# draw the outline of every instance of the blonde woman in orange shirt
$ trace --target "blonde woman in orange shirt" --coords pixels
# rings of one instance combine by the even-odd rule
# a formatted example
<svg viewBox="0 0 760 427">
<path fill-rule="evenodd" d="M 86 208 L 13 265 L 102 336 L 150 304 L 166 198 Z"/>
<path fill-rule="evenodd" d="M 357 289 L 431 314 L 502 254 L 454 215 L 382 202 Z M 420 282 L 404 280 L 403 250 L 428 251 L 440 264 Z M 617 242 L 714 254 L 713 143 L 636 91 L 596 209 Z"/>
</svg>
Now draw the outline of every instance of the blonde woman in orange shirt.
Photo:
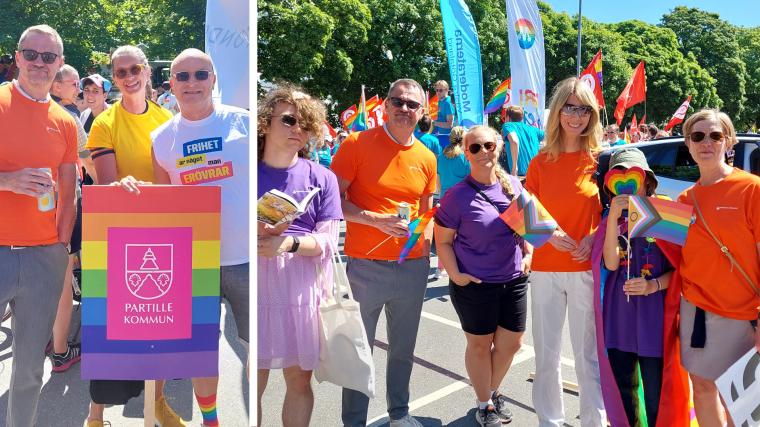
<svg viewBox="0 0 760 427">
<path fill-rule="evenodd" d="M 689 117 L 683 125 L 685 143 L 700 172 L 700 177 L 696 184 L 679 195 L 680 202 L 695 206 L 696 221 L 690 226 L 682 252 L 680 271 L 682 282 L 680 329 L 682 365 L 689 373 L 693 388 L 693 399 L 698 423 L 703 426 L 734 425 L 720 400 L 715 381 L 728 367 L 754 347 L 760 353 L 760 331 L 757 327 L 760 293 L 758 286 L 760 279 L 760 177 L 735 168 L 725 162 L 726 154 L 736 142 L 735 130 L 729 116 L 717 110 L 702 110 Z M 721 252 L 722 244 L 729 249 L 730 257 Z"/>
<path fill-rule="evenodd" d="M 606 418 L 601 392 L 597 353 L 593 300 L 594 293 L 590 259 L 592 236 L 601 219 L 601 206 L 595 176 L 597 165 L 596 156 L 603 132 L 599 117 L 599 108 L 591 89 L 574 76 L 562 81 L 555 87 L 545 133 L 545 145 L 528 166 L 525 188 L 538 198 L 560 226 L 548 243 L 534 251 L 531 278 L 531 308 L 532 330 L 536 354 L 536 376 L 533 388 L 533 402 L 541 427 L 562 425 L 564 420 L 560 373 L 560 356 L 563 325 L 567 314 L 577 376 L 580 388 L 580 408 L 581 426 L 586 427 L 606 425 Z"/>
</svg>

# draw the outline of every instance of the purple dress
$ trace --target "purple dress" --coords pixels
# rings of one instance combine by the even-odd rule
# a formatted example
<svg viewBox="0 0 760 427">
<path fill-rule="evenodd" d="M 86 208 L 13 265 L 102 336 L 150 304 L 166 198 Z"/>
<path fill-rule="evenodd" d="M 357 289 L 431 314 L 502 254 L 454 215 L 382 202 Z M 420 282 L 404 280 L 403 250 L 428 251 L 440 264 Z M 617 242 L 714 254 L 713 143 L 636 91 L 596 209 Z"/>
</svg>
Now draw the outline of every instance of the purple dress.
<svg viewBox="0 0 760 427">
<path fill-rule="evenodd" d="M 602 301 L 605 342 L 605 347 L 633 353 L 646 357 L 663 357 L 663 327 L 665 291 L 659 291 L 646 296 L 631 296 L 628 302 L 622 287 L 626 280 L 627 268 L 625 259 L 621 259 L 619 268 L 609 273 L 605 282 Z M 630 271 L 631 277 L 645 277 L 651 280 L 673 269 L 670 264 L 653 239 L 649 241 L 642 237 L 632 238 L 632 251 Z M 621 230 L 622 236 L 626 230 Z"/>
<path fill-rule="evenodd" d="M 258 335 L 257 339 L 258 369 L 278 369 L 297 366 L 304 370 L 316 369 L 319 357 L 319 304 L 332 288 L 331 248 L 336 248 L 342 213 L 337 179 L 331 171 L 314 162 L 300 158 L 293 166 L 283 169 L 272 168 L 259 161 L 257 165 L 258 198 L 271 189 L 276 189 L 300 200 L 314 187 L 321 188 L 304 214 L 295 220 L 283 234 L 298 236 L 311 234 L 322 249 L 322 255 L 309 257 L 287 253 L 274 257 L 257 257 L 257 291 Z M 320 269 L 325 273 L 321 276 L 317 273 Z"/>
</svg>

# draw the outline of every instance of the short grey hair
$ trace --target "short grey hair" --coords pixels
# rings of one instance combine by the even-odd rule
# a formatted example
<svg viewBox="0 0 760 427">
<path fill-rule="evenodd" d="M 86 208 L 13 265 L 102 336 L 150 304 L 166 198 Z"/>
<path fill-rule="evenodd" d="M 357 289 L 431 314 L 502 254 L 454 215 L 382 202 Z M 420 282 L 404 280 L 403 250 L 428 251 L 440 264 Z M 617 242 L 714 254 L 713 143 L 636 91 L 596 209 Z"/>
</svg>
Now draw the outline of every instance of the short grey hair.
<svg viewBox="0 0 760 427">
<path fill-rule="evenodd" d="M 55 41 L 58 46 L 59 50 L 59 55 L 63 57 L 63 43 L 62 39 L 57 31 L 53 28 L 47 25 L 43 24 L 29 27 L 22 33 L 19 39 L 17 46 L 17 50 L 20 51 L 22 50 L 22 45 L 24 41 L 30 33 L 46 34 L 52 37 Z"/>
<path fill-rule="evenodd" d="M 146 56 L 144 52 L 139 48 L 135 46 L 131 45 L 125 45 L 119 47 L 112 53 L 111 58 L 111 65 L 113 65 L 114 60 L 119 57 L 124 56 L 132 56 L 137 58 L 139 62 L 148 67 L 148 61 Z"/>
<path fill-rule="evenodd" d="M 420 97 L 419 101 L 424 107 L 425 101 L 425 93 L 421 85 L 417 81 L 413 79 L 403 78 L 404 79 L 399 79 L 395 81 L 391 84 L 386 98 L 390 98 L 393 91 L 399 86 L 410 86 L 416 88 L 419 93 L 420 93 Z"/>
<path fill-rule="evenodd" d="M 78 71 L 72 66 L 68 64 L 63 64 L 55 76 L 54 81 L 60 82 L 63 81 L 65 76 L 74 76 L 79 77 Z"/>
</svg>

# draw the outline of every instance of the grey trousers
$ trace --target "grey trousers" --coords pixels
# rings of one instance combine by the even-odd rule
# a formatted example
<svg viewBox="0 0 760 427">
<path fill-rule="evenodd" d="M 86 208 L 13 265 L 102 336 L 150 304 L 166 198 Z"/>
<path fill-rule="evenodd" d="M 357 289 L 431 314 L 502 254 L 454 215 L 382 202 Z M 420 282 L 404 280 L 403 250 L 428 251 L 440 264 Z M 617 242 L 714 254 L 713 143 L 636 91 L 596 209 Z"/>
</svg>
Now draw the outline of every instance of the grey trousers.
<svg viewBox="0 0 760 427">
<path fill-rule="evenodd" d="M 349 258 L 347 265 L 347 274 L 355 299 L 359 302 L 362 319 L 366 330 L 370 346 L 374 344 L 376 329 L 381 310 L 385 309 L 389 350 L 386 371 L 388 412 L 392 420 L 402 418 L 408 413 L 409 385 L 413 362 L 413 356 L 430 265 L 428 257 L 406 260 L 402 265 L 395 261 L 384 261 Z M 360 392 L 344 388 L 342 396 L 342 419 L 344 426 L 355 427 L 366 426 L 369 398 Z"/>
<path fill-rule="evenodd" d="M 68 252 L 62 244 L 17 248 L 6 246 L 0 246 L 0 308 L 9 303 L 12 311 L 11 325 L 13 338 L 12 347 L 13 358 L 7 416 L 5 426 L 10 427 L 33 427 L 36 422 L 37 407 L 41 388 L 46 345 L 51 336 L 68 260 Z"/>
</svg>

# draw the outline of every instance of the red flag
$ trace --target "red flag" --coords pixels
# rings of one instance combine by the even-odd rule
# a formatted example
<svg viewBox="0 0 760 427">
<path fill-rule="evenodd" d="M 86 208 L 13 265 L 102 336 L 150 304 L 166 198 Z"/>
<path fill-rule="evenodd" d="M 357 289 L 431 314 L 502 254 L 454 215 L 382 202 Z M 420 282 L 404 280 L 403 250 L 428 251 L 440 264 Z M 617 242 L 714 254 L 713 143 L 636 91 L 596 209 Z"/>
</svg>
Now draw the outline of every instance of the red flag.
<svg viewBox="0 0 760 427">
<path fill-rule="evenodd" d="M 638 128 L 637 121 L 635 113 L 634 112 L 630 125 L 631 131 L 632 133 L 636 132 L 636 133 L 638 132 Z"/>
<path fill-rule="evenodd" d="M 626 109 L 645 100 L 646 98 L 646 84 L 645 65 L 643 61 L 641 61 L 634 70 L 632 77 L 628 82 L 625 88 L 621 93 L 617 100 L 618 102 L 614 113 L 618 126 L 621 123 Z"/>
<path fill-rule="evenodd" d="M 580 79 L 590 87 L 593 91 L 600 107 L 605 107 L 605 103 L 602 91 L 602 52 L 601 48 L 581 74 Z"/>
<path fill-rule="evenodd" d="M 690 102 L 691 98 L 691 94 L 688 97 L 677 110 L 674 114 L 669 122 L 664 129 L 665 131 L 669 131 L 672 127 L 679 123 L 683 122 L 686 113 L 689 107 Z"/>
<path fill-rule="evenodd" d="M 334 139 L 337 137 L 337 133 L 333 127 L 331 126 L 327 120 L 324 121 L 325 128 L 330 137 Z"/>
<path fill-rule="evenodd" d="M 646 114 L 644 114 L 644 115 L 639 123 L 639 126 L 643 124 L 646 124 Z"/>
</svg>

